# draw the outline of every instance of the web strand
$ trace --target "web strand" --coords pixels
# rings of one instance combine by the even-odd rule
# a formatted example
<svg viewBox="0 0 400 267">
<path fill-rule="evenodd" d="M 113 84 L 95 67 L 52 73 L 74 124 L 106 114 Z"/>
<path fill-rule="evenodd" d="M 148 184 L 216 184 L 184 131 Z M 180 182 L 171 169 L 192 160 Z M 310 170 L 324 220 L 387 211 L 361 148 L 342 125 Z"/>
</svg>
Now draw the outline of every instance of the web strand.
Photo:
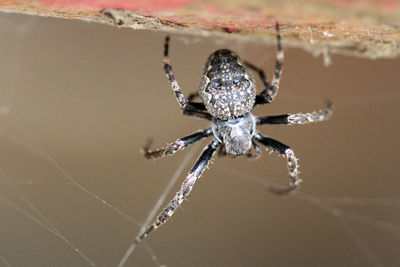
<svg viewBox="0 0 400 267">
<path fill-rule="evenodd" d="M 306 201 L 326 211 L 335 218 L 337 218 L 340 225 L 349 235 L 360 250 L 366 257 L 373 266 L 383 266 L 379 259 L 359 236 L 354 230 L 348 222 L 348 221 L 352 221 L 356 223 L 364 224 L 379 229 L 391 232 L 397 235 L 400 235 L 400 224 L 379 220 L 373 219 L 367 216 L 360 215 L 352 212 L 348 212 L 342 209 L 336 207 L 323 199 L 300 191 L 295 193 L 290 196 Z M 226 168 L 222 168 L 221 170 L 226 173 L 261 186 L 268 188 L 272 186 L 277 186 L 276 184 L 266 180 L 267 179 L 239 171 Z"/>
<path fill-rule="evenodd" d="M 172 189 L 177 180 L 181 175 L 184 170 L 192 159 L 195 153 L 197 146 L 194 146 L 190 151 L 178 168 L 169 181 L 167 185 L 157 201 L 154 206 L 149 213 L 145 221 L 139 231 L 139 232 L 134 240 L 135 240 L 143 233 L 150 224 L 168 195 Z M 125 265 L 129 258 L 136 248 L 137 244 L 133 241 L 128 249 L 122 258 L 118 266 L 121 267 Z"/>
</svg>

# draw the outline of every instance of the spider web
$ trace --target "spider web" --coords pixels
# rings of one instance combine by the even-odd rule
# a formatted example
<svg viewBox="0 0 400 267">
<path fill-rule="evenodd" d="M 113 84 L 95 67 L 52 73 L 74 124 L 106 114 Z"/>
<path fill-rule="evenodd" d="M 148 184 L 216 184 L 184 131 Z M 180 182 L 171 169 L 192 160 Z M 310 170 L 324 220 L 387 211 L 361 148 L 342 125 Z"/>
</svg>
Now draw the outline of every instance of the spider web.
<svg viewBox="0 0 400 267">
<path fill-rule="evenodd" d="M 400 242 L 399 195 L 398 172 L 395 166 L 399 145 L 394 133 L 398 132 L 399 124 L 387 114 L 397 114 L 400 95 L 394 88 L 400 84 L 390 72 L 379 75 L 380 90 L 376 90 L 376 85 L 344 93 L 365 78 L 354 70 L 361 64 L 387 64 L 386 69 L 398 72 L 399 64 L 392 61 L 377 62 L 343 59 L 339 62 L 347 66 L 347 70 L 331 69 L 340 64 L 333 57 L 333 66 L 325 69 L 321 62 L 304 53 L 287 51 L 285 67 L 289 69 L 291 58 L 297 56 L 297 62 L 314 60 L 323 78 L 337 81 L 337 91 L 324 91 L 317 79 L 293 80 L 284 72 L 285 85 L 279 93 L 280 104 L 260 109 L 257 114 L 273 114 L 316 109 L 324 102 L 322 96 L 332 97 L 337 109 L 332 121 L 316 126 L 266 128 L 258 129 L 285 142 L 289 140 L 300 160 L 304 185 L 298 193 L 284 198 L 268 195 L 267 188 L 274 184 L 284 185 L 286 175 L 285 160 L 272 155 L 251 163 L 244 159 L 219 159 L 197 184 L 185 211 L 180 211 L 146 241 L 135 247 L 132 242 L 152 220 L 162 206 L 170 199 L 194 161 L 203 143 L 169 158 L 153 162 L 144 160 L 138 150 L 149 135 L 155 137 L 157 147 L 208 124 L 204 122 L 181 116 L 174 100 L 160 71 L 160 53 L 150 56 L 160 49 L 161 33 L 140 33 L 75 22 L 2 14 L 0 20 L 2 39 L 1 79 L 0 110 L 0 206 L 1 218 L 0 265 L 8 266 L 33 264 L 90 265 L 172 265 L 194 263 L 201 265 L 216 263 L 223 265 L 269 262 L 275 251 L 273 246 L 280 246 L 283 261 L 276 255 L 274 265 L 294 262 L 287 250 L 294 241 L 304 239 L 304 235 L 294 236 L 289 234 L 304 232 L 326 233 L 326 239 L 309 236 L 310 248 L 292 252 L 293 258 L 301 257 L 300 265 L 319 265 L 305 256 L 308 250 L 326 245 L 329 249 L 322 251 L 321 260 L 335 265 L 341 261 L 332 258 L 350 259 L 339 246 L 347 248 L 357 262 L 376 266 L 393 265 L 399 257 L 394 251 Z M 185 88 L 196 87 L 192 73 L 201 73 L 203 61 L 216 44 L 184 37 L 193 45 L 185 46 L 180 42 L 174 43 L 171 51 L 178 79 Z M 351 130 L 360 132 L 360 140 L 341 127 L 343 121 L 359 119 L 367 115 L 372 121 Z M 249 54 L 262 68 L 273 64 L 273 53 L 254 52 Z M 246 51 L 261 51 L 264 47 L 257 44 L 229 44 L 242 55 Z M 335 150 L 325 138 L 337 137 L 350 146 L 348 151 Z M 199 58 L 187 65 L 187 54 L 200 49 Z M 345 153 L 350 153 L 352 143 L 359 150 L 356 158 L 346 157 Z M 116 49 L 128 57 L 113 61 Z M 311 92 L 297 93 L 297 89 L 310 87 L 317 88 Z M 80 36 L 82 41 L 77 47 L 70 36 Z M 369 151 L 355 144 L 368 141 Z M 258 255 L 258 246 L 271 253 Z M 329 242 L 336 243 L 337 250 L 330 250 Z M 329 169 L 330 166 L 346 166 L 341 169 Z M 387 138 L 386 148 L 379 141 Z M 336 174 L 338 182 L 328 178 Z M 350 158 L 348 165 L 339 164 Z M 326 224 L 326 230 L 316 227 Z M 288 223 L 295 218 L 299 223 Z M 226 41 L 217 46 L 227 46 Z M 214 260 L 212 253 L 220 256 Z"/>
</svg>

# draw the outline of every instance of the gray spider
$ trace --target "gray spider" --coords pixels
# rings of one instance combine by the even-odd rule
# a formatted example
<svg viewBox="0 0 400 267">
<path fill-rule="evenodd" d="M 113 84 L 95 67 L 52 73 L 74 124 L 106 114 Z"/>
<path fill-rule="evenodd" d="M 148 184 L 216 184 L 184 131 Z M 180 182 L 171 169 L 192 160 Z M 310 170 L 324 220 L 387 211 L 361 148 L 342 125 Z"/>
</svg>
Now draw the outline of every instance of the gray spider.
<svg viewBox="0 0 400 267">
<path fill-rule="evenodd" d="M 168 219 L 191 191 L 196 181 L 204 171 L 219 146 L 219 155 L 228 155 L 232 157 L 244 155 L 251 157 L 256 157 L 261 153 L 257 142 L 282 155 L 287 159 L 290 183 L 289 188 L 273 190 L 279 194 L 285 194 L 298 187 L 301 181 L 298 176 L 298 165 L 297 160 L 292 149 L 276 140 L 261 135 L 256 129 L 256 125 L 271 124 L 302 124 L 322 121 L 328 119 L 332 113 L 331 103 L 325 110 L 316 112 L 257 117 L 251 113 L 255 106 L 272 102 L 277 95 L 284 58 L 281 42 L 279 23 L 275 26 L 277 34 L 277 56 L 273 78 L 271 84 L 267 80 L 263 71 L 251 64 L 242 60 L 232 51 L 225 49 L 219 50 L 210 55 L 207 61 L 198 93 L 190 95 L 186 100 L 175 78 L 168 59 L 169 37 L 165 39 L 163 64 L 165 72 L 181 108 L 184 114 L 201 118 L 211 121 L 211 127 L 181 138 L 159 150 L 150 151 L 150 142 L 143 148 L 146 159 L 155 158 L 173 154 L 196 142 L 209 136 L 213 136 L 211 143 L 205 147 L 198 160 L 188 174 L 180 189 L 168 205 L 148 228 L 135 241 L 136 245 Z M 266 89 L 257 96 L 255 82 L 248 69 L 256 70 Z M 200 103 L 190 101 L 198 95 L 204 101 Z M 254 146 L 254 153 L 250 151 Z"/>
</svg>

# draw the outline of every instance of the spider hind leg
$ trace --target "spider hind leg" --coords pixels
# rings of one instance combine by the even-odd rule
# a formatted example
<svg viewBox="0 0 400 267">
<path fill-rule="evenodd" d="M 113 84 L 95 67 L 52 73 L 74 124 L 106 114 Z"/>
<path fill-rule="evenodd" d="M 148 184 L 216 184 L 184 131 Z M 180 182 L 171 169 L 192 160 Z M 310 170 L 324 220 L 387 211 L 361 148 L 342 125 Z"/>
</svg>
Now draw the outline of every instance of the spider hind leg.
<svg viewBox="0 0 400 267">
<path fill-rule="evenodd" d="M 271 84 L 265 88 L 265 90 L 258 95 L 256 97 L 256 105 L 259 104 L 266 104 L 272 102 L 275 98 L 277 94 L 279 88 L 280 82 L 280 78 L 282 73 L 284 58 L 284 53 L 282 48 L 281 39 L 280 28 L 279 23 L 276 23 L 275 27 L 277 34 L 277 50 L 275 67 L 275 71 L 272 80 Z"/>
<path fill-rule="evenodd" d="M 205 107 L 203 103 L 191 102 L 199 93 L 190 94 L 188 98 L 186 99 L 177 81 L 176 81 L 174 73 L 170 64 L 169 57 L 169 41 L 170 39 L 168 35 L 165 39 L 164 48 L 164 52 L 163 67 L 174 93 L 177 100 L 184 115 L 192 116 L 208 120 L 212 120 L 211 115 L 207 112 Z"/>
</svg>

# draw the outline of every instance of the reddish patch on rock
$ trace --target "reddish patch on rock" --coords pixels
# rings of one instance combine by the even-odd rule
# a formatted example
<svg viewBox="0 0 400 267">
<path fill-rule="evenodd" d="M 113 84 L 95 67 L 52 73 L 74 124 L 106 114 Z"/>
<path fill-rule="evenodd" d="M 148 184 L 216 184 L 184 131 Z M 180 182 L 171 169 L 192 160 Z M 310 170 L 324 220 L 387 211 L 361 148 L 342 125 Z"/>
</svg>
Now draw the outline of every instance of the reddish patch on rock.
<svg viewBox="0 0 400 267">
<path fill-rule="evenodd" d="M 106 8 L 125 9 L 123 10 L 142 11 L 148 13 L 152 13 L 160 11 L 164 11 L 178 9 L 189 5 L 192 2 L 189 0 L 146 0 L 142 1 L 136 0 L 37 0 L 34 2 L 41 2 L 47 5 L 54 5 L 64 7 L 87 7 L 93 9 L 101 10 Z"/>
</svg>

